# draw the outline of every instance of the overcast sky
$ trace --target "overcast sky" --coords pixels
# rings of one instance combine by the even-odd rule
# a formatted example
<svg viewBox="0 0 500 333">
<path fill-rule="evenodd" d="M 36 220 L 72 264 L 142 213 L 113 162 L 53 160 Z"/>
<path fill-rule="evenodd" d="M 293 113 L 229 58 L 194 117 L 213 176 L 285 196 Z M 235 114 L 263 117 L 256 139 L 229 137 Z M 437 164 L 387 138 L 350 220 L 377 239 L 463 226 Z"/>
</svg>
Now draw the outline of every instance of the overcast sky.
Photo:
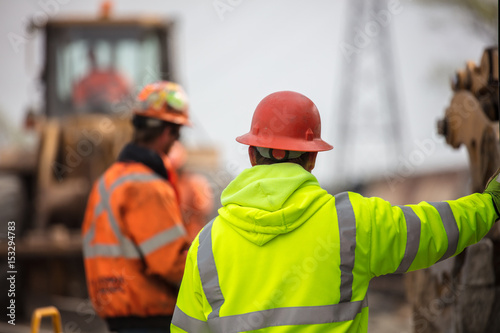
<svg viewBox="0 0 500 333">
<path fill-rule="evenodd" d="M 411 160 L 414 172 L 467 166 L 467 156 L 464 149 L 458 151 L 450 149 L 436 133 L 436 121 L 442 117 L 451 97 L 449 79 L 455 70 L 464 67 L 466 60 L 479 61 L 483 50 L 490 42 L 472 30 L 465 16 L 458 8 L 438 6 L 423 6 L 410 0 L 393 1 L 382 8 L 391 12 L 390 22 L 379 29 L 390 29 L 393 36 L 394 68 L 401 107 L 399 111 L 406 150 L 394 160 L 397 165 L 387 166 L 392 145 L 387 144 L 387 112 L 377 96 L 378 89 L 383 86 L 384 75 L 377 74 L 375 61 L 364 60 L 363 89 L 359 89 L 359 110 L 352 117 L 356 122 L 348 141 L 339 136 L 339 97 L 353 80 L 342 76 L 341 68 L 348 65 L 348 59 L 341 49 L 342 45 L 355 45 L 355 40 L 346 40 L 345 31 L 348 1 L 251 0 L 131 1 L 115 1 L 114 15 L 153 14 L 174 18 L 177 22 L 175 60 L 177 78 L 184 86 L 190 97 L 195 128 L 184 133 L 192 138 L 191 143 L 208 143 L 220 147 L 223 168 L 232 173 L 249 166 L 246 155 L 246 147 L 239 145 L 233 138 L 248 131 L 253 111 L 260 100 L 270 93 L 281 90 L 293 90 L 303 93 L 315 102 L 322 116 L 324 139 L 335 146 L 335 150 L 319 155 L 315 174 L 322 184 L 329 185 L 341 180 L 381 176 Z M 24 36 L 26 20 L 32 16 L 41 20 L 66 14 L 96 15 L 100 1 L 66 0 L 0 1 L 0 48 L 1 52 L 0 113 L 15 127 L 20 127 L 26 108 L 40 101 L 40 87 L 36 84 L 39 68 L 40 40 L 15 46 L 11 40 L 13 35 Z M 371 45 L 360 49 L 357 56 L 369 59 L 376 50 Z M 358 22 L 354 28 L 363 29 L 377 20 L 372 16 Z M 346 171 L 340 180 L 338 169 L 340 155 L 345 161 Z M 34 60 L 25 57 L 30 51 L 38 58 Z M 376 33 L 371 39 L 376 43 L 378 37 Z"/>
</svg>

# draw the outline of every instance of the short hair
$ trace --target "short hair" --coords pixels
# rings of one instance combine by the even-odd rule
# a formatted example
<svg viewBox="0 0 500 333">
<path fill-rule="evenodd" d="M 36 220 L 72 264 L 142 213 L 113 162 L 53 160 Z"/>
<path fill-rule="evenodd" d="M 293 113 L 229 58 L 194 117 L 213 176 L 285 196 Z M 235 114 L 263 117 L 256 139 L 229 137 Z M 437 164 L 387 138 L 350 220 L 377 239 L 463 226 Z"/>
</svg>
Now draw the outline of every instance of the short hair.
<svg viewBox="0 0 500 333">
<path fill-rule="evenodd" d="M 134 127 L 134 131 L 132 141 L 135 144 L 147 144 L 152 142 L 160 136 L 167 127 L 175 128 L 180 127 L 180 125 L 154 118 L 141 116 L 139 115 L 134 115 L 132 122 Z"/>
<path fill-rule="evenodd" d="M 279 160 L 263 156 L 261 152 L 262 148 L 253 146 L 250 146 L 250 149 L 253 149 L 255 152 L 256 160 L 256 164 L 259 165 L 266 165 L 278 163 L 282 163 L 286 162 L 298 164 L 305 168 L 306 168 L 309 158 L 310 152 L 301 152 L 300 156 L 292 158 L 285 158 L 281 160 Z"/>
</svg>

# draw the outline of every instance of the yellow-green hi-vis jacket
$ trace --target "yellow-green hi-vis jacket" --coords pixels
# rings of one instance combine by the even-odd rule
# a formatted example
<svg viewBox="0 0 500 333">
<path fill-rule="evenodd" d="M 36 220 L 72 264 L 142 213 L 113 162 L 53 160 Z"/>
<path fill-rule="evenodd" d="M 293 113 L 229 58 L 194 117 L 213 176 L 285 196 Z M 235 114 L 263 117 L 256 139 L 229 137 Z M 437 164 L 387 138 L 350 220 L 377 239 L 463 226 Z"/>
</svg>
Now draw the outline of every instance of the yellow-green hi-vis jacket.
<svg viewBox="0 0 500 333">
<path fill-rule="evenodd" d="M 173 332 L 366 332 L 368 323 L 367 289 L 371 278 L 388 273 L 403 272 L 424 268 L 461 252 L 466 246 L 478 242 L 488 231 L 498 217 L 490 194 L 473 194 L 457 200 L 444 202 L 423 202 L 417 205 L 395 206 L 379 198 L 367 198 L 352 192 L 332 196 L 320 187 L 315 177 L 297 164 L 284 163 L 271 165 L 256 166 L 242 172 L 223 192 L 221 200 L 223 206 L 219 211 L 219 216 L 202 230 L 190 248 L 171 328 Z"/>
</svg>

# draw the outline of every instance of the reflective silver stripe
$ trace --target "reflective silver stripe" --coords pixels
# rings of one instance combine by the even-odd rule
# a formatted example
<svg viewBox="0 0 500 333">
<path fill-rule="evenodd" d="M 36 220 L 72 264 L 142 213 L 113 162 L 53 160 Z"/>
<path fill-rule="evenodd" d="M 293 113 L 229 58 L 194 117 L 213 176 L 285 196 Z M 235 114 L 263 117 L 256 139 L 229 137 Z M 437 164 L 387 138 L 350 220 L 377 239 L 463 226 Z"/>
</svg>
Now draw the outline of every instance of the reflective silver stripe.
<svg viewBox="0 0 500 333">
<path fill-rule="evenodd" d="M 111 207 L 110 208 L 110 203 L 111 193 L 107 192 L 105 186 L 105 180 L 103 175 L 100 180 L 98 184 L 98 189 L 100 197 L 100 202 L 103 207 L 103 210 L 107 212 L 109 222 L 114 234 L 120 241 L 124 238 L 120 230 Z"/>
<path fill-rule="evenodd" d="M 95 208 L 94 211 L 94 217 L 96 217 L 100 215 L 104 210 L 104 204 L 101 202 L 99 202 Z"/>
<path fill-rule="evenodd" d="M 141 254 L 134 243 L 123 235 L 120 229 L 110 205 L 110 198 L 115 188 L 128 181 L 139 182 L 144 182 L 159 179 L 161 178 L 155 174 L 129 174 L 119 178 L 106 190 L 104 175 L 99 179 L 97 187 L 99 192 L 100 200 L 94 211 L 94 220 L 88 232 L 84 235 L 83 242 L 84 258 L 90 258 L 99 256 L 104 257 L 113 257 L 140 258 Z M 96 219 L 103 211 L 107 212 L 109 224 L 112 229 L 115 236 L 118 240 L 120 244 L 91 244 L 95 234 L 95 227 Z"/>
<path fill-rule="evenodd" d="M 238 315 L 219 317 L 208 320 L 209 327 L 213 332 L 232 333 L 257 330 L 275 326 L 298 325 L 310 325 L 331 323 L 354 320 L 357 314 L 361 313 L 362 309 L 368 305 L 366 298 L 365 300 L 321 306 L 288 307 L 271 309 Z M 192 333 L 198 331 L 188 331 Z"/>
<path fill-rule="evenodd" d="M 203 289 L 208 302 L 212 308 L 212 312 L 209 314 L 208 319 L 214 318 L 219 316 L 220 308 L 224 302 L 224 298 L 219 284 L 219 280 L 212 248 L 212 228 L 215 217 L 204 228 L 201 232 L 199 238 L 199 244 L 197 256 L 198 266 Z"/>
<path fill-rule="evenodd" d="M 131 240 L 127 238 L 123 238 L 121 242 L 120 247 L 122 251 L 122 256 L 126 258 L 139 258 L 143 255 L 138 251 L 137 247 Z"/>
<path fill-rule="evenodd" d="M 201 282 L 204 293 L 212 309 L 207 319 L 208 325 L 212 332 L 231 333 L 254 330 L 275 326 L 294 325 L 309 325 L 339 322 L 353 320 L 367 305 L 367 300 L 352 302 L 348 301 L 333 305 L 278 308 L 259 311 L 238 315 L 219 317 L 220 309 L 225 300 L 221 290 L 212 247 L 212 235 L 213 219 L 205 227 L 200 234 L 197 258 Z M 205 323 L 188 316 L 177 307 L 174 315 L 173 324 L 189 332 L 204 332 L 205 326 L 200 326 Z M 346 193 L 338 199 L 338 209 L 342 211 L 343 219 L 350 215 L 354 219 L 352 207 Z M 352 268 L 349 290 L 352 295 Z M 351 206 L 351 214 L 346 214 L 344 211 Z M 355 221 L 351 220 L 349 225 L 355 225 Z M 354 252 L 354 247 L 348 249 Z M 355 262 L 352 257 L 352 265 Z"/>
<path fill-rule="evenodd" d="M 199 320 L 195 318 L 191 317 L 186 314 L 176 305 L 175 308 L 172 320 L 172 324 L 182 329 L 187 332 L 192 333 L 210 333 L 210 331 L 207 322 Z"/>
<path fill-rule="evenodd" d="M 115 188 L 128 181 L 139 182 L 145 182 L 154 180 L 161 179 L 161 177 L 153 173 L 147 174 L 137 173 L 135 174 L 128 174 L 124 176 L 119 178 L 112 184 L 111 185 L 109 190 L 110 194 Z"/>
<path fill-rule="evenodd" d="M 91 244 L 92 239 L 94 238 L 95 232 L 95 223 L 93 223 L 83 240 L 83 254 L 85 258 L 91 258 L 99 256 L 104 257 L 117 257 L 136 258 L 140 258 L 140 254 L 137 249 L 135 245 L 127 238 L 123 238 L 121 244 Z"/>
<path fill-rule="evenodd" d="M 109 206 L 109 199 L 111 195 L 115 188 L 128 181 L 141 182 L 145 182 L 153 180 L 160 179 L 161 177 L 155 174 L 144 174 L 139 173 L 135 174 L 129 174 L 117 179 L 114 183 L 113 182 L 107 191 L 106 190 L 103 176 L 99 181 L 99 190 L 100 196 L 105 192 L 106 202 Z M 105 203 L 102 196 L 98 204 L 95 208 L 94 212 L 94 216 L 96 217 L 103 212 L 105 207 Z"/>
<path fill-rule="evenodd" d="M 348 193 L 344 192 L 335 196 L 335 203 L 339 225 L 340 251 L 340 269 L 341 273 L 340 296 L 340 302 L 350 302 L 352 297 L 353 272 L 355 258 L 356 238 L 356 221 L 352 205 L 349 199 Z"/>
<path fill-rule="evenodd" d="M 439 261 L 442 261 L 454 255 L 457 249 L 459 237 L 459 233 L 458 226 L 454 217 L 449 203 L 445 202 L 429 202 L 439 213 L 445 229 L 447 235 L 448 241 L 448 247 L 446 251 Z"/>
<path fill-rule="evenodd" d="M 397 273 L 403 273 L 407 272 L 418 252 L 419 245 L 421 232 L 421 223 L 420 219 L 413 210 L 413 209 L 407 206 L 398 206 L 403 212 L 406 221 L 407 237 L 405 252 L 402 260 L 396 272 Z"/>
<path fill-rule="evenodd" d="M 84 245 L 89 244 L 90 244 L 93 238 L 94 238 L 95 232 L 95 223 L 93 222 L 90 227 L 86 234 L 83 236 L 83 240 L 82 241 Z"/>
<path fill-rule="evenodd" d="M 147 240 L 142 242 L 139 246 L 143 255 L 147 255 L 151 253 L 165 245 L 170 243 L 185 235 L 186 233 L 184 228 L 180 225 L 176 225 L 172 227 L 160 233 L 159 233 Z"/>
<path fill-rule="evenodd" d="M 89 229 L 83 238 L 83 254 L 84 258 L 88 258 L 93 257 L 92 252 L 92 247 L 91 243 L 94 237 L 95 233 L 95 221 L 93 221 Z"/>
<path fill-rule="evenodd" d="M 86 254 L 86 258 L 93 257 L 101 256 L 106 257 L 118 257 L 122 256 L 122 252 L 120 246 L 118 245 L 108 245 L 98 244 L 90 247 L 88 252 Z"/>
<path fill-rule="evenodd" d="M 120 244 L 84 244 L 84 258 L 103 257 L 122 257 L 132 259 L 136 259 L 141 258 L 141 253 L 138 251 L 136 246 L 129 239 L 125 238 Z"/>
</svg>

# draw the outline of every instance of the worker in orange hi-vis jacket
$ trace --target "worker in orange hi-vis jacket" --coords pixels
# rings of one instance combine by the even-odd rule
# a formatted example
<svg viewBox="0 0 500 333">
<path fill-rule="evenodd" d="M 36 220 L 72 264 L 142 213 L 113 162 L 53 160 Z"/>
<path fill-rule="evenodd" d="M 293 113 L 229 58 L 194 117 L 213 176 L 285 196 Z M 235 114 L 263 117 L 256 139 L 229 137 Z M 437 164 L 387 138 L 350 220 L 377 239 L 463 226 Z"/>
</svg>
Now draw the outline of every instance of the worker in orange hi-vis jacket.
<svg viewBox="0 0 500 333">
<path fill-rule="evenodd" d="M 177 195 L 163 159 L 179 136 L 180 128 L 189 124 L 187 98 L 181 87 L 173 82 L 158 82 L 145 87 L 138 96 L 139 102 L 133 118 L 134 134 L 132 142 L 125 146 L 115 163 L 97 180 L 90 194 L 82 228 L 84 258 L 89 296 L 98 315 L 105 319 L 111 331 L 126 332 L 168 332 L 184 267 L 189 238 L 183 225 L 181 212 Z"/>
<path fill-rule="evenodd" d="M 214 203 L 213 199 L 214 195 L 212 189 L 208 180 L 201 174 L 189 171 L 184 168 L 188 157 L 188 153 L 182 144 L 178 141 L 176 141 L 169 152 L 166 163 L 176 171 L 176 178 L 175 183 L 178 190 L 181 209 L 185 227 L 191 242 L 210 219 L 209 215 L 212 211 Z"/>
</svg>

